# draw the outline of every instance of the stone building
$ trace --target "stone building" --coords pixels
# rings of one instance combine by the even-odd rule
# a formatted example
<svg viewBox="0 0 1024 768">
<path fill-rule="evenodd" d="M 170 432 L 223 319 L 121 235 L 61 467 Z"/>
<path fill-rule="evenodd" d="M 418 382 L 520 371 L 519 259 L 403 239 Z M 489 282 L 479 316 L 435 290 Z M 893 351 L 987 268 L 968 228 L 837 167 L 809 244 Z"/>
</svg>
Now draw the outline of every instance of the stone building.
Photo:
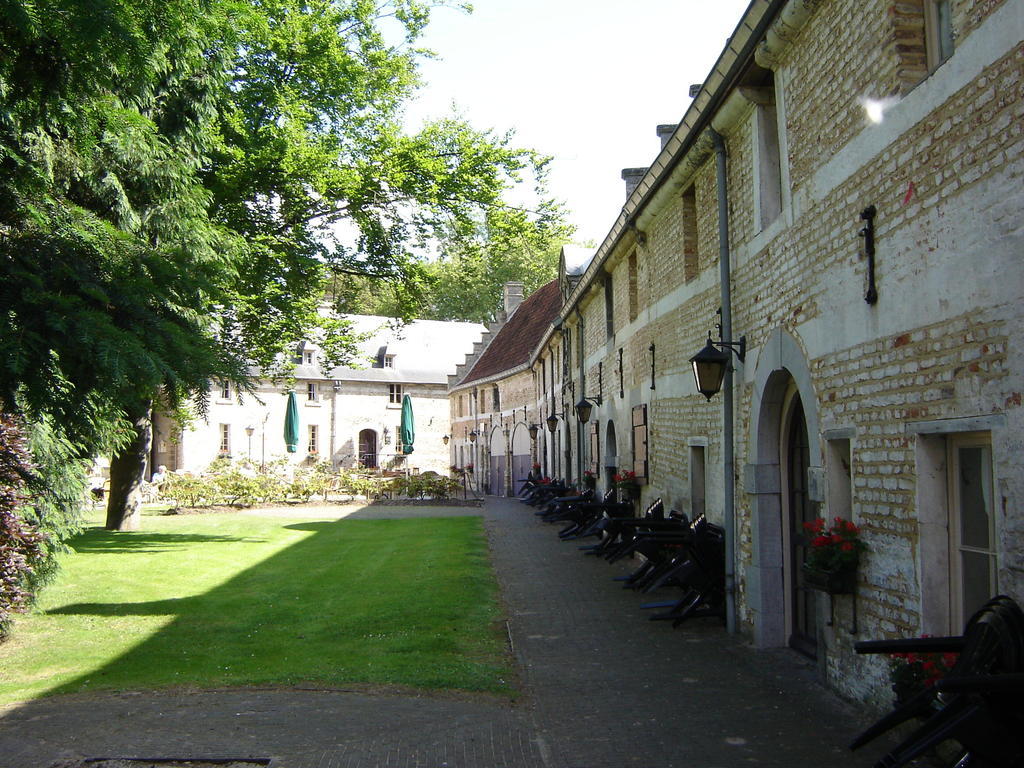
<svg viewBox="0 0 1024 768">
<path fill-rule="evenodd" d="M 1024 157 L 1024 4 L 1016 0 L 906 0 L 775 0 L 752 3 L 678 124 L 658 127 L 663 145 L 648 169 L 628 169 L 626 205 L 592 258 L 575 270 L 562 259 L 560 307 L 528 359 L 535 383 L 518 399 L 502 394 L 501 412 L 541 423 L 553 414 L 557 430 L 541 455 L 548 470 L 574 481 L 588 468 L 607 478 L 611 468 L 636 470 L 644 495 L 692 515 L 704 512 L 728 531 L 729 624 L 761 647 L 788 646 L 816 661 L 822 678 L 850 698 L 883 700 L 889 696 L 884 659 L 855 656 L 851 645 L 860 638 L 957 632 L 976 605 L 998 591 L 1024 600 L 1024 416 L 1021 405 L 1024 382 Z M 831 596 L 804 589 L 801 565 L 807 554 L 801 523 L 819 517 L 853 519 L 870 548 L 858 568 L 856 594 Z M 735 343 L 721 394 L 708 398 L 697 392 L 690 361 L 709 339 Z M 584 399 L 594 408 L 586 425 L 574 416 L 574 405 Z"/>
<path fill-rule="evenodd" d="M 540 384 L 532 367 L 539 345 L 549 333 L 561 303 L 558 281 L 552 281 L 536 291 L 524 301 L 522 283 L 505 284 L 503 309 L 471 354 L 448 380 L 452 430 L 451 456 L 453 465 L 465 470 L 471 467 L 467 477 L 475 489 L 497 495 L 517 493 L 535 462 L 544 455 L 544 439 L 539 430 L 540 411 L 536 405 Z"/>
<path fill-rule="evenodd" d="M 351 468 L 358 463 L 366 467 L 399 468 L 446 473 L 450 464 L 443 439 L 449 432 L 447 378 L 484 330 L 479 324 L 418 320 L 397 329 L 390 318 L 351 315 L 352 331 L 364 337 L 359 345 L 361 367 L 339 367 L 324 373 L 316 346 L 305 342 L 296 349 L 294 383 L 300 410 L 300 444 L 296 453 L 287 453 L 283 433 L 288 387 L 283 383 L 259 380 L 252 394 L 237 392 L 226 383 L 211 393 L 207 414 L 180 432 L 166 417 L 156 416 L 151 466 L 165 465 L 170 470 L 201 472 L 218 456 L 227 455 L 261 465 L 283 458 L 293 464 L 309 466 L 318 461 L 329 460 L 333 466 Z M 405 457 L 398 447 L 401 406 L 405 393 L 412 399 L 416 434 L 412 453 Z"/>
</svg>

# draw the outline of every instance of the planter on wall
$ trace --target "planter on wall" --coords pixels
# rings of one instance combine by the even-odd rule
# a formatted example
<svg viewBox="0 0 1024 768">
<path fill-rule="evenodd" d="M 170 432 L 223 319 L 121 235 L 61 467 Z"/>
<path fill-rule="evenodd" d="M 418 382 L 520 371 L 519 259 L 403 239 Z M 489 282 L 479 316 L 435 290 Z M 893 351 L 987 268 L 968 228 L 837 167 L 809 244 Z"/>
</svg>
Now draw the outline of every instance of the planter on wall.
<svg viewBox="0 0 1024 768">
<path fill-rule="evenodd" d="M 857 573 L 856 569 L 847 569 L 836 571 L 830 571 L 812 567 L 805 563 L 802 567 L 804 587 L 824 592 L 831 595 L 840 594 L 853 594 L 856 590 L 856 581 Z"/>
</svg>

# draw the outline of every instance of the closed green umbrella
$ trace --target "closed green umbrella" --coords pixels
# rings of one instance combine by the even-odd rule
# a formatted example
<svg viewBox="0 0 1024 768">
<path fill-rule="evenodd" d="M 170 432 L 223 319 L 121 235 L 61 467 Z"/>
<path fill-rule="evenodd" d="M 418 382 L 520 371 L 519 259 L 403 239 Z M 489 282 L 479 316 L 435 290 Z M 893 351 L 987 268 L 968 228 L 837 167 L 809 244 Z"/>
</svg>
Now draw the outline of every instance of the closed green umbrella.
<svg viewBox="0 0 1024 768">
<path fill-rule="evenodd" d="M 297 452 L 299 437 L 299 413 L 295 391 L 293 390 L 288 392 L 288 399 L 284 427 L 284 436 L 287 450 L 290 454 Z"/>
<path fill-rule="evenodd" d="M 412 403 L 409 394 L 403 396 L 401 416 L 400 431 L 401 450 L 403 454 L 407 455 L 413 453 L 413 446 L 415 435 Z"/>
</svg>

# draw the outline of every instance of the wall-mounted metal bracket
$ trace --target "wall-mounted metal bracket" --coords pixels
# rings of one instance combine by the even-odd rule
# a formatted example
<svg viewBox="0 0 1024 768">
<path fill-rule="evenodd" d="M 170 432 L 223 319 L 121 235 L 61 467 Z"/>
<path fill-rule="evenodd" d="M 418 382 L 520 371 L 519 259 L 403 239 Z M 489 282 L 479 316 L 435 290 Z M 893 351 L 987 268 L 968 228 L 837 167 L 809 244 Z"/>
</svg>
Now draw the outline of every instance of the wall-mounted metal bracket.
<svg viewBox="0 0 1024 768">
<path fill-rule="evenodd" d="M 875 232 L 874 221 L 877 211 L 874 205 L 870 205 L 860 213 L 860 219 L 866 222 L 864 227 L 859 231 L 859 235 L 864 238 L 864 244 L 865 254 L 868 260 L 867 288 L 864 298 L 869 305 L 873 305 L 877 302 L 878 296 L 875 279 Z"/>
</svg>

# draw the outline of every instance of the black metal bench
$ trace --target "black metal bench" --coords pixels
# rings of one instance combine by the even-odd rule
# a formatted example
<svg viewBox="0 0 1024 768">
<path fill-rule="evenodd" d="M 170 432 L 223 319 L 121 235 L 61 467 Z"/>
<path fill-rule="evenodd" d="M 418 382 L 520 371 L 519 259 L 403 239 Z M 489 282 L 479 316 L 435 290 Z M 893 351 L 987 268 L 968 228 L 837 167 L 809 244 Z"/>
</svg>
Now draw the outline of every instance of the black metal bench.
<svg viewBox="0 0 1024 768">
<path fill-rule="evenodd" d="M 1024 614 L 1010 597 L 998 596 L 993 598 L 970 618 L 961 636 L 872 641 L 855 643 L 857 653 L 924 653 L 957 652 L 959 657 L 947 675 L 933 686 L 926 688 L 899 705 L 856 738 L 849 747 L 855 750 L 895 727 L 914 719 L 920 720 L 919 726 L 876 764 L 876 768 L 895 768 L 905 765 L 942 743 L 952 740 L 963 749 L 957 768 L 1018 768 L 1024 764 Z"/>
</svg>

